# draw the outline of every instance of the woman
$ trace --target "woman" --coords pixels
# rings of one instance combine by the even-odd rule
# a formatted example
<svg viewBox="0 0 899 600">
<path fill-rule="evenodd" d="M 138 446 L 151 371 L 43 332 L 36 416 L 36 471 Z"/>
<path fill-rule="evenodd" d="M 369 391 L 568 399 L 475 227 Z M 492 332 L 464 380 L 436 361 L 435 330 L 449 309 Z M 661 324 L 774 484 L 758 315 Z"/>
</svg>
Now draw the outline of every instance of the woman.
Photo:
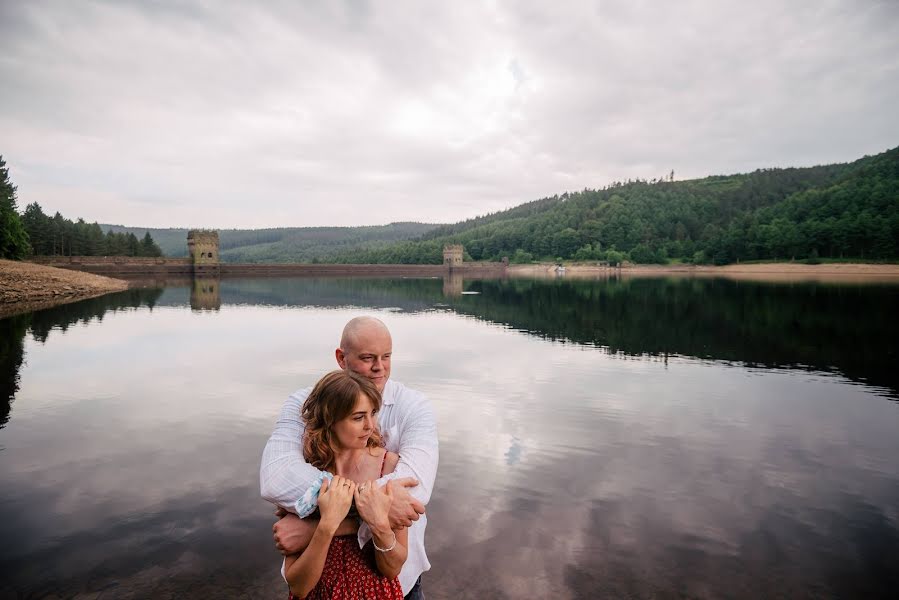
<svg viewBox="0 0 899 600">
<path fill-rule="evenodd" d="M 332 480 L 323 479 L 318 500 L 320 520 L 308 546 L 301 554 L 287 557 L 284 566 L 284 575 L 290 587 L 292 598 L 308 600 L 329 599 L 351 599 L 402 600 L 403 595 L 398 576 L 407 556 L 407 529 L 391 530 L 387 515 L 393 497 L 388 487 L 379 488 L 374 481 L 395 468 L 400 456 L 383 449 L 376 417 L 381 406 L 381 394 L 370 380 L 343 371 L 334 371 L 321 378 L 301 408 L 306 430 L 303 441 L 304 457 L 308 463 L 333 475 Z M 360 520 L 368 523 L 374 538 L 360 550 L 356 535 L 335 536 L 335 532 L 347 514 L 354 499 Z"/>
</svg>

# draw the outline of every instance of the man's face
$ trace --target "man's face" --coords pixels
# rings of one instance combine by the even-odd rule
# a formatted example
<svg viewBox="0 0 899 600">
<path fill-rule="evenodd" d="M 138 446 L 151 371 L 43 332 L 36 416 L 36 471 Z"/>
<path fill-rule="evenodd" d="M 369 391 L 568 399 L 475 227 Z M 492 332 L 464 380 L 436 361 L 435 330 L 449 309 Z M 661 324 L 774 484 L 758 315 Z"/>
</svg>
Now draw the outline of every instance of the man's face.
<svg viewBox="0 0 899 600">
<path fill-rule="evenodd" d="M 381 328 L 373 327 L 363 329 L 357 333 L 348 348 L 337 349 L 336 353 L 337 361 L 340 367 L 351 371 L 372 381 L 382 393 L 390 375 L 391 367 L 392 341 L 389 333 Z"/>
</svg>

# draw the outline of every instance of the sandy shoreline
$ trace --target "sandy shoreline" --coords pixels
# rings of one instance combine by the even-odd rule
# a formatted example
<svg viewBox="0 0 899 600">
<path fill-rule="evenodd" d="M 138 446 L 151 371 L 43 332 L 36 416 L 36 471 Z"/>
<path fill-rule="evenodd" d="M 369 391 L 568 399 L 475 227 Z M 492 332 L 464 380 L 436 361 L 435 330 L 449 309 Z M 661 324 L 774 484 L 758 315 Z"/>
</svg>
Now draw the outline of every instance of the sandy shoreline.
<svg viewBox="0 0 899 600">
<path fill-rule="evenodd" d="M 691 265 L 633 265 L 615 269 L 584 264 L 565 265 L 564 277 L 586 278 L 619 277 L 658 277 L 662 276 L 709 277 L 722 277 L 742 280 L 779 282 L 790 281 L 808 281 L 858 283 L 891 282 L 899 281 L 899 265 L 892 264 L 837 263 L 813 265 L 798 263 L 759 263 L 755 264 L 734 264 L 723 266 Z M 557 276 L 554 264 L 510 265 L 509 274 L 515 276 Z"/>
<path fill-rule="evenodd" d="M 112 292 L 125 290 L 129 287 L 128 282 L 78 271 L 45 266 L 26 262 L 0 260 L 0 318 L 37 310 L 99 296 Z"/>
</svg>

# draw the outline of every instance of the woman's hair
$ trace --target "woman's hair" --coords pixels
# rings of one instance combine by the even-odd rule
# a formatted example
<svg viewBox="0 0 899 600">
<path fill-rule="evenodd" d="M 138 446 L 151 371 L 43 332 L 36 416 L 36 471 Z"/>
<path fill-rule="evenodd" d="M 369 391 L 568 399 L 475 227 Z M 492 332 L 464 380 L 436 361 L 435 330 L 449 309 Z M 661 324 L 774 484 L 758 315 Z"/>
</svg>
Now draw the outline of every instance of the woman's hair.
<svg viewBox="0 0 899 600">
<path fill-rule="evenodd" d="M 382 395 L 370 380 L 347 371 L 337 370 L 326 374 L 315 386 L 302 406 L 301 415 L 305 425 L 305 431 L 303 439 L 303 452 L 305 460 L 314 467 L 323 470 L 330 470 L 335 464 L 335 445 L 336 441 L 333 431 L 334 424 L 350 415 L 357 402 L 360 392 L 366 395 L 371 401 L 375 410 L 380 410 L 382 403 Z M 382 438 L 376 425 L 367 443 L 369 448 L 382 446 Z"/>
</svg>

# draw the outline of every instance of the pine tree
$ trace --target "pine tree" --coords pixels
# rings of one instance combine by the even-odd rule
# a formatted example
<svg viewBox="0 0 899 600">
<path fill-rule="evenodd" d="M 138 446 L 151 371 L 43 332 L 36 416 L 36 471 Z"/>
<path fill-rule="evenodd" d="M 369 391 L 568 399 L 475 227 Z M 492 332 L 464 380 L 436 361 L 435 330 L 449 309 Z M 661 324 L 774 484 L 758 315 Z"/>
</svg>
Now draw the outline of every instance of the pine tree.
<svg viewBox="0 0 899 600">
<path fill-rule="evenodd" d="M 18 213 L 16 203 L 16 188 L 9 179 L 8 172 L 5 161 L 0 155 L 0 258 L 17 259 L 22 259 L 30 250 L 29 240 Z"/>
<path fill-rule="evenodd" d="M 38 203 L 34 202 L 27 205 L 22 217 L 22 221 L 31 243 L 33 254 L 37 256 L 44 256 L 52 254 L 51 227 L 50 217 L 44 213 L 42 209 Z"/>
<path fill-rule="evenodd" d="M 158 257 L 162 256 L 162 252 L 160 248 L 153 239 L 148 230 L 141 242 L 140 256 L 149 257 Z"/>
</svg>

